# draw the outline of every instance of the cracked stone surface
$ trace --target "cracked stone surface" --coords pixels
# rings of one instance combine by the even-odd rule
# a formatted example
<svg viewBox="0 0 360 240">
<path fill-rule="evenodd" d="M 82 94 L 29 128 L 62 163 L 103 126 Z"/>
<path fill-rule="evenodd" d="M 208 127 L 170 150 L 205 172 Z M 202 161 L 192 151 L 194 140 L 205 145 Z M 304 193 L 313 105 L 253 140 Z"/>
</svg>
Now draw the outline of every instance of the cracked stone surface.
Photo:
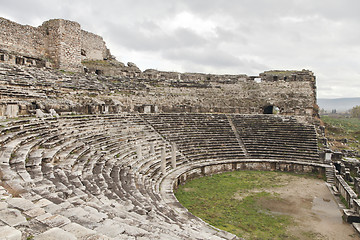
<svg viewBox="0 0 360 240">
<path fill-rule="evenodd" d="M 10 226 L 15 226 L 26 223 L 27 222 L 26 218 L 22 215 L 20 211 L 15 209 L 5 209 L 0 211 L 0 220 L 4 222 Z"/>
</svg>

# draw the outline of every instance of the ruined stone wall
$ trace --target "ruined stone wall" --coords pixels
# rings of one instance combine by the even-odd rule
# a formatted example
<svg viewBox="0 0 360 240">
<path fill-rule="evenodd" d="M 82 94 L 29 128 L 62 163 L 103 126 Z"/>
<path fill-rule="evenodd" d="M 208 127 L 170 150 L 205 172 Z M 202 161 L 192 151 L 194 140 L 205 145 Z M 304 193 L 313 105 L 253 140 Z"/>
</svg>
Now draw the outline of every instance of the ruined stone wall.
<svg viewBox="0 0 360 240">
<path fill-rule="evenodd" d="M 53 67 L 73 71 L 80 71 L 82 67 L 81 64 L 81 28 L 79 23 L 61 19 L 53 19 L 55 20 L 50 20 L 44 23 L 39 29 L 43 32 L 46 39 L 46 57 L 52 60 Z"/>
<path fill-rule="evenodd" d="M 160 71 L 152 69 L 148 69 L 143 72 L 142 71 L 141 77 L 145 79 L 154 80 L 174 80 L 187 81 L 191 81 L 210 82 L 208 81 L 224 82 L 235 81 L 244 80 L 248 78 L 247 76 L 243 74 L 237 75 L 223 74 L 225 75 L 214 74 L 196 73 L 186 73 L 172 72 Z"/>
<path fill-rule="evenodd" d="M 0 49 L 7 50 L 8 52 L 19 53 L 23 54 L 24 56 L 28 56 L 32 57 L 39 58 L 44 55 L 45 51 L 45 45 L 43 36 L 42 32 L 38 29 L 27 25 L 22 25 L 8 20 L 0 17 Z"/>
<path fill-rule="evenodd" d="M 258 76 L 249 77 L 245 75 L 226 75 L 180 74 L 181 79 L 185 78 L 187 80 L 178 80 L 180 79 L 158 81 L 159 79 L 166 78 L 163 73 L 160 75 L 153 71 L 152 74 L 158 78 L 151 78 L 150 83 L 154 82 L 149 94 L 143 93 L 138 93 L 130 96 L 133 102 L 138 103 L 144 102 L 148 104 L 157 105 L 162 112 L 194 112 L 203 113 L 210 112 L 231 113 L 254 114 L 260 114 L 264 113 L 266 108 L 271 107 L 278 110 L 278 114 L 285 115 L 316 116 L 318 113 L 316 102 L 316 94 L 315 77 L 312 72 L 305 70 L 301 71 L 288 71 L 286 77 L 279 77 L 277 73 L 271 72 L 262 73 Z M 172 72 L 166 77 L 170 77 L 176 78 L 176 74 Z M 254 81 L 255 78 L 261 79 L 261 81 Z"/>
<path fill-rule="evenodd" d="M 0 92 L 0 103 L 6 100 L 12 102 L 21 99 L 29 103 L 29 111 L 25 115 L 31 114 L 32 103 L 37 102 L 41 109 L 54 109 L 59 112 L 94 113 L 106 112 L 105 106 L 120 106 L 108 110 L 110 114 L 120 110 L 126 112 L 143 111 L 147 108 L 151 108 L 150 112 L 178 112 L 211 113 L 263 114 L 266 108 L 270 106 L 277 107 L 280 115 L 292 115 L 312 118 L 318 115 L 318 109 L 316 105 L 316 97 L 315 76 L 309 71 L 294 71 L 289 74 L 287 80 L 281 79 L 275 80 L 271 78 L 258 81 L 244 75 L 238 75 L 238 80 L 228 80 L 221 75 L 212 77 L 208 80 L 181 80 L 177 79 L 169 80 L 118 77 L 89 74 L 74 74 L 50 69 L 46 70 L 35 68 L 2 64 L 0 60 L 0 81 L 2 85 Z M 133 64 L 129 64 L 126 68 L 134 68 Z M 298 80 L 289 78 L 296 75 Z M 89 109 L 89 105 L 95 108 Z M 5 115 L 5 109 L 1 115 Z M 171 73 L 175 78 L 176 74 Z"/>
<path fill-rule="evenodd" d="M 231 113 L 254 114 L 263 114 L 266 107 L 271 106 L 279 108 L 279 114 L 284 115 L 291 115 L 312 116 L 317 114 L 317 110 L 314 107 L 315 104 L 313 90 L 310 82 L 259 82 L 243 81 L 235 84 L 231 84 L 207 88 L 185 88 L 161 87 L 155 88 L 150 91 L 151 95 L 136 93 L 129 98 L 136 104 L 146 103 L 159 106 L 160 111 L 165 112 L 191 112 L 204 113 L 208 112 Z"/>
<path fill-rule="evenodd" d="M 82 30 L 79 23 L 61 19 L 50 20 L 37 27 L 25 26 L 0 18 L 0 62 L 32 66 L 44 66 L 31 57 L 42 59 L 51 63 L 52 67 L 77 72 L 82 72 L 84 68 L 88 74 L 95 73 L 102 76 L 93 81 L 80 76 L 76 80 L 72 75 L 68 83 L 64 84 L 65 88 L 75 89 L 81 85 L 77 82 L 79 78 L 83 78 L 81 88 L 85 88 L 84 91 L 99 91 L 99 98 L 108 96 L 122 103 L 124 111 L 135 111 L 145 104 L 156 106 L 160 112 L 193 112 L 204 113 L 208 112 L 254 114 L 266 113 L 266 108 L 275 109 L 282 115 L 315 116 L 319 113 L 316 103 L 316 86 L 315 77 L 312 72 L 306 70 L 300 71 L 267 71 L 256 76 L 238 75 L 222 75 L 198 73 L 190 73 L 168 72 L 150 69 L 143 72 L 133 63 L 124 64 L 112 59 L 103 39 L 99 36 Z M 80 105 L 84 105 L 83 101 L 75 100 Z M 18 57 L 19 53 L 30 58 Z M 17 52 L 11 60 L 11 52 Z M 10 98 L 16 101 L 16 96 Z"/>
<path fill-rule="evenodd" d="M 0 60 L 12 64 L 16 64 L 25 65 L 27 57 L 44 60 L 49 62 L 48 66 L 76 72 L 83 71 L 83 67 L 81 63 L 82 59 L 81 54 L 83 49 L 84 59 L 98 60 L 102 60 L 111 56 L 109 51 L 106 47 L 101 36 L 81 30 L 80 23 L 62 19 L 53 19 L 45 22 L 39 27 L 34 27 L 26 25 L 22 25 L 0 17 L 0 51 L 3 55 Z M 40 66 L 46 65 L 42 63 Z"/>
<path fill-rule="evenodd" d="M 107 59 L 112 56 L 110 56 L 110 51 L 106 48 L 106 45 L 103 39 L 103 38 L 98 35 L 82 30 L 81 33 L 81 50 L 82 60 L 103 60 Z"/>
</svg>

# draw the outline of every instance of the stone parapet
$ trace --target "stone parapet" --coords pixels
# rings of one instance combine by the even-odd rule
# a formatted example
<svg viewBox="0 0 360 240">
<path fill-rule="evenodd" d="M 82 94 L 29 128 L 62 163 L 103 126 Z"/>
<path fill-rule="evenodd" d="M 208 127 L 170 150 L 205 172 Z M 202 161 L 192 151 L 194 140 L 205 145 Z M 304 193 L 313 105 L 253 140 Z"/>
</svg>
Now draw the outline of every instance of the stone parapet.
<svg viewBox="0 0 360 240">
<path fill-rule="evenodd" d="M 357 199 L 357 195 L 346 182 L 342 177 L 341 175 L 336 175 L 335 182 L 335 184 L 341 195 L 343 196 L 347 203 L 350 209 L 351 208 L 352 208 L 354 204 L 353 202 L 355 198 L 356 199 Z"/>
</svg>

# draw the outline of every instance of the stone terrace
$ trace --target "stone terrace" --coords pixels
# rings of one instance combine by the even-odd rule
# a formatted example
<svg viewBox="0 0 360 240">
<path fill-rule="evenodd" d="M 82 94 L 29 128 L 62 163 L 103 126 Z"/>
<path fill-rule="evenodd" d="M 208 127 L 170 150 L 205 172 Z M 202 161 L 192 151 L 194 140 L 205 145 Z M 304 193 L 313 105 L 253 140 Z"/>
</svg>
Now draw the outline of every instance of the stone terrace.
<svg viewBox="0 0 360 240">
<path fill-rule="evenodd" d="M 140 115 L 163 136 L 170 142 L 175 143 L 183 154 L 189 159 L 193 161 L 202 160 L 245 158 L 243 146 L 239 142 L 235 135 L 225 114 L 187 114 L 181 113 L 179 114 L 156 114 L 148 115 L 146 114 Z"/>
<path fill-rule="evenodd" d="M 174 143 L 178 146 L 180 151 L 191 160 L 249 158 L 294 160 L 319 162 L 319 157 L 316 132 L 313 125 L 305 125 L 298 122 L 295 118 L 286 116 L 262 115 L 240 115 L 236 114 L 232 115 L 216 114 L 191 114 L 182 113 L 178 114 L 143 114 L 142 117 L 170 142 Z"/>
<path fill-rule="evenodd" d="M 287 117 L 264 115 L 233 115 L 231 118 L 237 131 L 241 137 L 244 144 L 250 157 L 255 158 L 263 158 L 280 159 L 310 161 L 319 162 L 319 156 L 316 132 L 313 125 L 305 125 L 297 122 L 295 118 L 291 117 Z"/>
<path fill-rule="evenodd" d="M 299 150 L 305 139 L 315 134 L 315 130 L 298 123 L 293 119 L 273 117 L 253 117 L 269 123 L 266 128 L 275 132 L 284 129 L 283 133 L 274 135 L 278 140 L 269 139 L 260 143 L 262 135 L 248 129 L 255 124 L 256 120 L 244 115 L 204 114 L 144 114 L 140 115 L 125 113 L 114 115 L 86 115 L 41 119 L 31 118 L 2 122 L 0 140 L 1 145 L 0 166 L 1 185 L 0 190 L 0 230 L 10 239 L 25 239 L 33 235 L 35 239 L 225 239 L 237 239 L 236 236 L 214 228 L 184 210 L 172 195 L 173 181 L 166 180 L 170 173 L 179 174 L 198 165 L 214 164 L 232 160 L 243 161 L 251 157 L 285 159 L 301 161 L 316 161 L 317 151 L 316 142 L 306 142 L 307 154 Z M 258 142 L 264 150 L 258 156 L 252 149 Z M 288 129 L 292 128 L 296 130 L 298 135 Z M 278 143 L 278 148 L 274 148 L 274 142 Z M 248 130 L 240 131 L 245 126 Z M 175 167 L 172 161 L 176 158 Z"/>
</svg>

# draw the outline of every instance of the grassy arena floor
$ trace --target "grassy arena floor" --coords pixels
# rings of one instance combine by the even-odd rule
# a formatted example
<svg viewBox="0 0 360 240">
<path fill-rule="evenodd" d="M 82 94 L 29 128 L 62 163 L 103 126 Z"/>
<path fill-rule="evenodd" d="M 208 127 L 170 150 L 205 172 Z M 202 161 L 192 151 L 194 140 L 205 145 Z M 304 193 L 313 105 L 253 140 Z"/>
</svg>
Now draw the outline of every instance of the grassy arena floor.
<svg viewBox="0 0 360 240">
<path fill-rule="evenodd" d="M 300 181 L 305 178 L 316 178 L 316 176 L 302 175 L 298 175 L 286 173 L 263 171 L 235 171 L 201 178 L 190 181 L 178 188 L 176 195 L 180 203 L 195 215 L 214 226 L 232 233 L 247 239 L 301 239 L 289 233 L 288 228 L 292 227 L 296 224 L 292 216 L 274 211 L 274 208 L 269 209 L 271 203 L 281 203 L 283 200 L 280 195 L 274 191 L 268 190 L 282 187 L 290 181 Z M 309 236 L 306 239 L 317 239 L 313 231 L 305 231 L 300 234 Z M 314 234 L 314 238 L 310 237 Z"/>
</svg>

